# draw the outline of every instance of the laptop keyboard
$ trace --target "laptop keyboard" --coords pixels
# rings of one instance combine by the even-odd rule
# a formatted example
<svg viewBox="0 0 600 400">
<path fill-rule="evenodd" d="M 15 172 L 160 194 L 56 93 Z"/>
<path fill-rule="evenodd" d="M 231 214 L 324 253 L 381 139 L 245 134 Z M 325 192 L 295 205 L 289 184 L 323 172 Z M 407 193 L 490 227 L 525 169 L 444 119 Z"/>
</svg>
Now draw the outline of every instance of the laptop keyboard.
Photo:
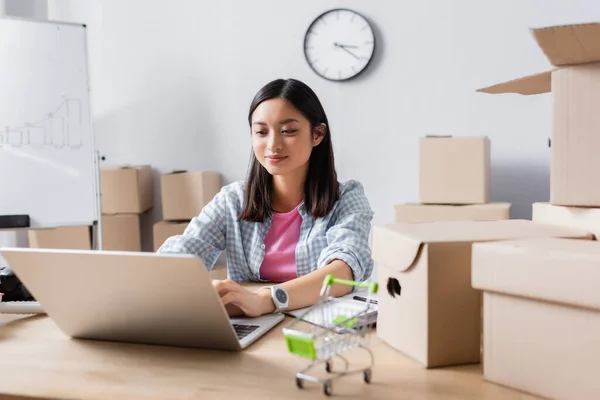
<svg viewBox="0 0 600 400">
<path fill-rule="evenodd" d="M 242 339 L 259 328 L 259 325 L 254 325 L 236 324 L 232 324 L 239 339 Z"/>
</svg>

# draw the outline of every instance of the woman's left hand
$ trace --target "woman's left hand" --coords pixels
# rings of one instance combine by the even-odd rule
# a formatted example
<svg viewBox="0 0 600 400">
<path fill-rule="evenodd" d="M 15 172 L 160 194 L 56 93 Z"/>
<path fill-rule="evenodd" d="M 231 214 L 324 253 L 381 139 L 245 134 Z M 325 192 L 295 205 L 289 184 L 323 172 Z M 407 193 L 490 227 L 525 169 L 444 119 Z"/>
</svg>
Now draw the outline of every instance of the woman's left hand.
<svg viewBox="0 0 600 400">
<path fill-rule="evenodd" d="M 244 315 L 250 317 L 257 317 L 261 315 L 273 312 L 275 307 L 270 294 L 270 289 L 261 289 L 255 292 L 249 290 L 243 287 L 233 280 L 227 279 L 225 280 L 214 280 L 213 285 L 217 291 L 230 316 L 233 317 Z"/>
</svg>

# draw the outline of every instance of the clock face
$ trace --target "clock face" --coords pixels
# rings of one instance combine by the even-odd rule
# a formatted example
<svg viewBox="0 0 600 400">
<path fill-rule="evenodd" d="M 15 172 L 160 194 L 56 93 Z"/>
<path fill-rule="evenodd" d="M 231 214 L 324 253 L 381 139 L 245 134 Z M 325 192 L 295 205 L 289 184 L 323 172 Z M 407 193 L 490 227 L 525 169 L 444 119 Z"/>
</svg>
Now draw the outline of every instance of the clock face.
<svg viewBox="0 0 600 400">
<path fill-rule="evenodd" d="M 372 27 L 364 17 L 353 11 L 345 9 L 335 9 L 326 12 L 315 19 L 307 31 L 304 42 L 304 51 L 307 62 L 316 73 L 326 79 L 340 81 L 351 79 L 361 73 L 369 64 L 374 54 L 375 44 L 375 37 Z"/>
</svg>

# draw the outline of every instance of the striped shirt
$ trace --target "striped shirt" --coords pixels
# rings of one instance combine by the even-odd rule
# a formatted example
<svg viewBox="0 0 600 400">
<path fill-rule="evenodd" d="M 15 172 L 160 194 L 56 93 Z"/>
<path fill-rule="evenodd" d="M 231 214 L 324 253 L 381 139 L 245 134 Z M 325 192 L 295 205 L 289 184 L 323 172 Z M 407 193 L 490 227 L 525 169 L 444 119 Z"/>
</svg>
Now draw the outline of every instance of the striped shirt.
<svg viewBox="0 0 600 400">
<path fill-rule="evenodd" d="M 251 281 L 266 282 L 260 278 L 260 268 L 265 255 L 265 246 L 264 242 L 273 218 L 267 218 L 261 223 L 236 220 L 243 209 L 245 182 L 239 181 L 223 187 L 210 203 L 205 206 L 197 217 L 193 218 L 182 234 L 168 238 L 158 250 L 159 253 L 186 253 L 198 256 L 210 271 L 224 250 L 227 256 L 227 267 L 229 278 L 237 282 Z M 298 210 L 302 217 L 299 241 L 295 248 L 297 276 L 303 276 L 338 259 L 348 264 L 352 271 L 354 280 L 363 281 L 370 277 L 373 267 L 369 239 L 373 214 L 362 185 L 353 179 L 339 184 L 340 196 L 329 214 L 315 220 L 302 203 Z"/>
</svg>

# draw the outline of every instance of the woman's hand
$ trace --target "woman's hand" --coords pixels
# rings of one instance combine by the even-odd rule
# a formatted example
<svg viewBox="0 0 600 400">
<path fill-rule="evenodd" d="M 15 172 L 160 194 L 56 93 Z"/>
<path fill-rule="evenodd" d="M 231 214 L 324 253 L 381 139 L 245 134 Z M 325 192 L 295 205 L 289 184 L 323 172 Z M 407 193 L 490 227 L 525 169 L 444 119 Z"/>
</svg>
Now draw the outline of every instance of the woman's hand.
<svg viewBox="0 0 600 400">
<path fill-rule="evenodd" d="M 230 317 L 244 316 L 255 317 L 273 312 L 276 309 L 271 297 L 270 289 L 262 288 L 255 292 L 249 290 L 243 287 L 234 281 L 227 279 L 225 280 L 213 280 L 213 285 L 217 291 Z"/>
</svg>

